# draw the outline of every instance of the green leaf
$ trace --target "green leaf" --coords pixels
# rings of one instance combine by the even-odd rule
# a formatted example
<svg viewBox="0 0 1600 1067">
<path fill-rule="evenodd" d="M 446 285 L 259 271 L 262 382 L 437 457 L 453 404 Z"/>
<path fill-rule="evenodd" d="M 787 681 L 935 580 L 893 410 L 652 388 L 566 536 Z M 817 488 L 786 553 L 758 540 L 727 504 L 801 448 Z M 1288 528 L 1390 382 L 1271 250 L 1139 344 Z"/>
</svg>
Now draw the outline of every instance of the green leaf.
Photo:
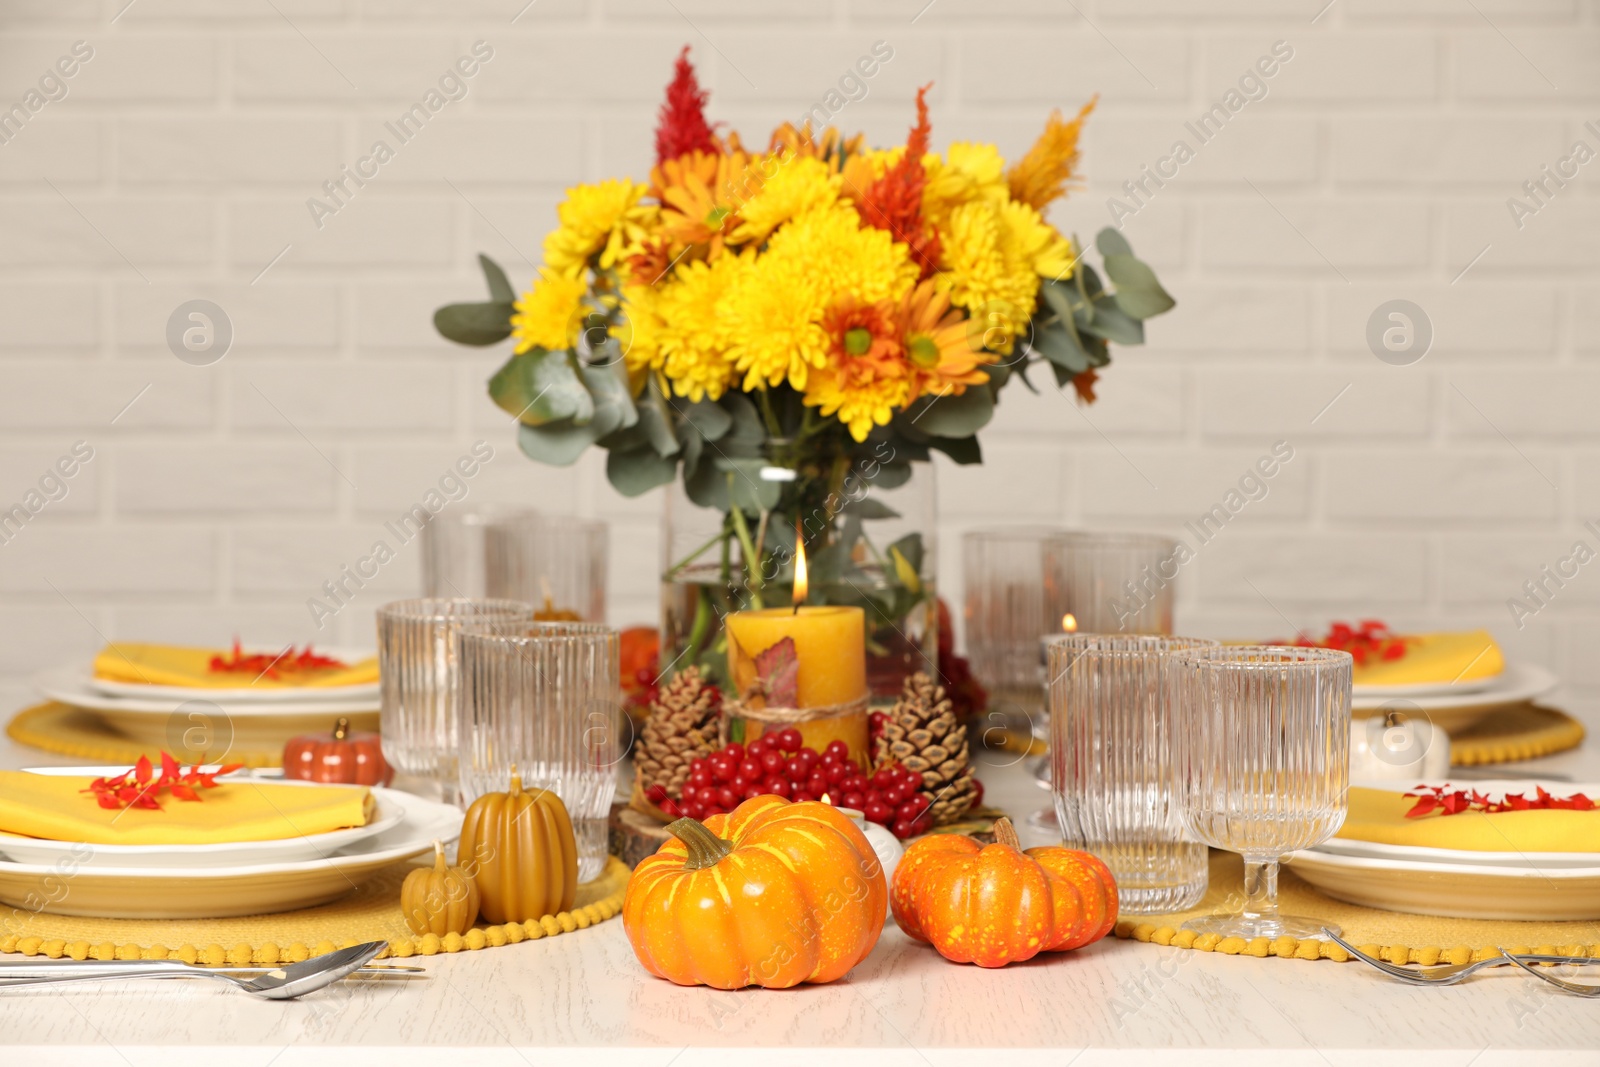
<svg viewBox="0 0 1600 1067">
<path fill-rule="evenodd" d="M 886 490 L 898 488 L 909 482 L 913 472 L 910 460 L 902 461 L 880 463 L 877 469 L 876 476 L 871 479 L 871 483 L 874 488 Z"/>
<path fill-rule="evenodd" d="M 638 422 L 639 416 L 630 394 L 626 368 L 621 362 L 605 365 L 581 364 L 579 373 L 591 396 L 594 406 L 593 421 L 597 428 L 597 438 L 603 438 L 614 432 L 634 426 Z"/>
<path fill-rule="evenodd" d="M 508 301 L 504 302 L 450 304 L 439 308 L 434 315 L 434 324 L 438 332 L 447 339 L 464 345 L 483 346 L 494 344 L 510 336 L 511 332 L 510 318 L 514 311 L 513 305 Z"/>
<path fill-rule="evenodd" d="M 702 506 L 728 511 L 735 507 L 748 514 L 754 514 L 775 508 L 780 498 L 782 483 L 761 479 L 761 469 L 767 465 L 763 460 L 712 455 L 704 458 L 691 476 L 686 469 L 685 489 L 691 500 Z"/>
<path fill-rule="evenodd" d="M 900 517 L 899 513 L 880 500 L 869 496 L 846 504 L 841 510 L 850 516 L 866 521 L 896 518 Z"/>
<path fill-rule="evenodd" d="M 1117 254 L 1105 256 L 1105 270 L 1115 286 L 1118 306 L 1127 314 L 1138 321 L 1169 311 L 1177 303 L 1164 289 L 1151 268 L 1130 254 Z"/>
<path fill-rule="evenodd" d="M 581 424 L 589 421 L 594 413 L 593 400 L 574 370 L 566 352 L 550 352 L 538 347 L 514 356 L 489 380 L 489 393 L 499 407 L 527 426 L 538 426 L 569 419 Z"/>
<path fill-rule="evenodd" d="M 1004 362 L 998 362 L 984 365 L 982 368 L 988 376 L 991 392 L 997 392 L 1007 384 L 1015 366 L 1020 365 L 1021 362 L 1014 357 Z"/>
<path fill-rule="evenodd" d="M 685 403 L 681 399 L 672 401 L 671 405 L 681 420 L 707 441 L 716 442 L 727 434 L 733 423 L 733 417 L 726 409 L 711 401 L 702 399 L 693 403 Z"/>
<path fill-rule="evenodd" d="M 666 400 L 662 395 L 655 377 L 651 375 L 648 381 L 645 397 L 639 407 L 640 421 L 647 431 L 648 439 L 660 456 L 671 456 L 679 453 L 681 446 L 673 430 L 671 417 Z"/>
<path fill-rule="evenodd" d="M 1102 256 L 1108 258 L 1115 255 L 1121 255 L 1132 256 L 1132 250 L 1125 238 L 1116 228 L 1106 227 L 1100 231 L 1096 238 L 1096 246 Z"/>
<path fill-rule="evenodd" d="M 1070 320 L 1074 313 L 1075 306 L 1081 302 L 1076 289 L 1073 285 L 1052 280 L 1045 280 L 1040 287 L 1040 293 L 1049 307 L 1060 318 Z"/>
<path fill-rule="evenodd" d="M 730 391 L 722 397 L 720 404 L 732 416 L 731 430 L 719 442 L 719 447 L 730 456 L 747 457 L 752 458 L 760 454 L 761 447 L 766 439 L 766 428 L 755 406 L 743 393 Z"/>
<path fill-rule="evenodd" d="M 1065 389 L 1071 382 L 1075 376 L 1075 372 L 1058 364 L 1050 363 L 1049 365 L 1055 377 L 1058 389 Z"/>
<path fill-rule="evenodd" d="M 1051 363 L 1075 373 L 1088 369 L 1090 362 L 1089 355 L 1079 342 L 1078 337 L 1064 325 L 1063 320 L 1055 320 L 1048 325 L 1036 330 L 1032 342 L 1033 349 Z"/>
<path fill-rule="evenodd" d="M 988 389 L 968 389 L 959 395 L 924 397 L 905 410 L 905 421 L 928 435 L 955 438 L 970 436 L 988 423 L 993 414 L 994 402 Z"/>
<path fill-rule="evenodd" d="M 929 439 L 929 447 L 944 453 L 959 465 L 981 464 L 982 460 L 981 449 L 976 435 L 964 438 L 955 438 L 937 437 Z"/>
<path fill-rule="evenodd" d="M 1080 323 L 1080 328 L 1086 332 L 1113 342 L 1132 345 L 1142 344 L 1144 340 L 1143 326 L 1139 320 L 1130 316 L 1118 306 L 1117 297 L 1103 295 L 1094 301 L 1093 319 L 1086 323 Z"/>
<path fill-rule="evenodd" d="M 612 450 L 607 456 L 606 471 L 609 482 L 624 496 L 635 497 L 672 481 L 677 471 L 677 459 L 658 456 L 654 449 L 646 446 L 625 451 Z"/>
<path fill-rule="evenodd" d="M 516 294 L 504 270 L 494 261 L 481 253 L 478 258 L 486 279 L 492 302 L 514 304 Z"/>
<path fill-rule="evenodd" d="M 596 442 L 597 436 L 593 431 L 593 424 L 579 425 L 569 420 L 537 426 L 525 424 L 518 427 L 518 444 L 523 452 L 536 461 L 555 466 L 571 466 L 587 448 Z"/>
<path fill-rule="evenodd" d="M 890 545 L 889 550 L 891 554 L 898 553 L 907 563 L 913 572 L 920 575 L 923 569 L 924 549 L 921 532 L 912 532 L 904 536 Z"/>
</svg>

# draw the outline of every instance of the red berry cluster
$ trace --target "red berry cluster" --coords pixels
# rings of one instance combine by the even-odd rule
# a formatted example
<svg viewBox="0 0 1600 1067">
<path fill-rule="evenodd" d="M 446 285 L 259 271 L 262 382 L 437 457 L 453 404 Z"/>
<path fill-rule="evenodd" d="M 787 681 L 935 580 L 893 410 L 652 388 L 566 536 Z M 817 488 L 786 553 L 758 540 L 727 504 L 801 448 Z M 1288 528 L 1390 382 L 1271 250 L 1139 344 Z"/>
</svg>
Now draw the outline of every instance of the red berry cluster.
<svg viewBox="0 0 1600 1067">
<path fill-rule="evenodd" d="M 764 735 L 746 745 L 735 742 L 709 756 L 693 761 L 680 799 L 674 801 L 659 784 L 646 790 L 647 798 L 672 817 L 704 818 L 712 814 L 729 812 L 743 800 L 770 793 L 791 800 L 820 800 L 825 793 L 836 806 L 861 810 L 867 819 L 885 826 L 901 839 L 929 832 L 933 828 L 929 799 L 921 791 L 921 776 L 897 764 L 878 769 L 869 776 L 862 774 L 843 741 L 833 741 L 820 753 L 804 745 L 799 731 L 791 727 L 771 735 Z"/>
</svg>

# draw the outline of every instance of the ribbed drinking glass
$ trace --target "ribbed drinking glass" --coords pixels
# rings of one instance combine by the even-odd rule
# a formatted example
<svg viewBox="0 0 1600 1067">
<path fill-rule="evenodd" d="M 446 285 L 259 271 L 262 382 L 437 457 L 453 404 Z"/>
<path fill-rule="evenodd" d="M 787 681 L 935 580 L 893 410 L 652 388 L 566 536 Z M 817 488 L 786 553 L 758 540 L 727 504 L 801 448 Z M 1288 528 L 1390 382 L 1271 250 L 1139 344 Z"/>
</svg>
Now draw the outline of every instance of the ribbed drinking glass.
<svg viewBox="0 0 1600 1067">
<path fill-rule="evenodd" d="M 536 512 L 512 510 L 491 505 L 469 508 L 455 505 L 435 515 L 420 528 L 424 596 L 478 598 L 488 595 L 485 563 L 487 526 L 493 521 L 536 517 Z"/>
<path fill-rule="evenodd" d="M 1059 546 L 1064 530 L 1020 527 L 966 532 L 962 538 L 965 646 L 974 674 L 990 692 L 992 706 L 1015 705 L 1027 711 L 1040 707 L 1042 672 L 1039 643 L 1041 635 L 1059 631 L 1067 608 L 1059 561 Z"/>
<path fill-rule="evenodd" d="M 434 781 L 448 800 L 453 800 L 457 773 L 456 760 L 459 743 L 456 703 L 459 690 L 459 633 L 464 623 L 475 621 L 504 622 L 530 621 L 533 609 L 526 603 L 501 599 L 423 598 L 387 603 L 376 612 L 380 677 L 380 729 L 385 760 L 400 773 Z"/>
<path fill-rule="evenodd" d="M 1170 538 L 1149 534 L 1118 532 L 1071 532 L 1060 535 L 1049 558 L 1056 572 L 1051 582 L 1060 590 L 1059 603 L 1074 616 L 1077 630 L 1084 632 L 1136 634 L 1171 634 L 1175 583 L 1180 563 L 1178 543 Z"/>
<path fill-rule="evenodd" d="M 1189 921 L 1183 928 L 1223 936 L 1316 939 L 1324 925 L 1338 933 L 1338 928 L 1319 919 L 1280 916 L 1277 898 L 1278 862 L 1283 854 L 1317 845 L 1335 833 L 1346 817 L 1353 659 L 1349 653 L 1317 648 L 1240 646 L 1174 652 L 1168 664 L 1169 695 L 1182 725 L 1182 816 L 1190 832 L 1210 846 L 1243 854 L 1245 901 L 1242 911 Z"/>
<path fill-rule="evenodd" d="M 491 625 L 470 627 L 462 635 L 462 672 L 460 790 L 466 803 L 487 792 L 504 790 L 514 765 L 526 786 L 552 790 L 567 807 L 577 839 L 580 881 L 598 877 L 608 853 L 608 819 L 616 785 L 616 767 L 622 755 L 621 733 L 625 718 L 620 690 L 619 639 L 615 631 L 593 624 L 534 624 L 526 626 Z"/>
<path fill-rule="evenodd" d="M 493 518 L 485 529 L 485 578 L 488 595 L 526 601 L 534 606 L 537 618 L 604 622 L 607 582 L 608 526 L 603 522 L 566 517 L 520 514 Z"/>
<path fill-rule="evenodd" d="M 1169 655 L 1177 650 L 1215 646 L 1216 641 L 1179 637 L 1076 633 L 1047 640 L 1051 775 L 1056 814 L 1066 844 L 1098 855 L 1111 869 L 1117 881 L 1120 910 L 1132 914 L 1163 914 L 1189 909 L 1204 896 L 1208 880 L 1207 847 L 1186 831 L 1180 812 L 1178 740 L 1183 712 L 1167 699 L 1164 676 Z"/>
</svg>

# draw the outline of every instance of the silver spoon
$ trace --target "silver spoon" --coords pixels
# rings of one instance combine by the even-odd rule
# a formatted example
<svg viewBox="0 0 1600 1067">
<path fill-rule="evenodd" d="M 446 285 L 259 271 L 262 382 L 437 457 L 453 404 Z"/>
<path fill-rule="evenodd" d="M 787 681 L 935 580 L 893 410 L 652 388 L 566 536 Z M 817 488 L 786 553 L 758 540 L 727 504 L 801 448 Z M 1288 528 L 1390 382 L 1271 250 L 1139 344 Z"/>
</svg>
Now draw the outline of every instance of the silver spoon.
<svg viewBox="0 0 1600 1067">
<path fill-rule="evenodd" d="M 288 1000 L 321 989 L 359 969 L 387 947 L 387 941 L 373 941 L 270 970 L 254 979 L 246 980 L 226 973 L 192 967 L 180 961 L 149 961 L 169 965 L 164 967 L 155 967 L 142 964 L 129 970 L 86 968 L 85 973 L 52 977 L 20 978 L 0 984 L 0 989 L 73 982 L 108 981 L 140 978 L 207 977 L 227 982 L 248 993 L 265 999 Z"/>
</svg>

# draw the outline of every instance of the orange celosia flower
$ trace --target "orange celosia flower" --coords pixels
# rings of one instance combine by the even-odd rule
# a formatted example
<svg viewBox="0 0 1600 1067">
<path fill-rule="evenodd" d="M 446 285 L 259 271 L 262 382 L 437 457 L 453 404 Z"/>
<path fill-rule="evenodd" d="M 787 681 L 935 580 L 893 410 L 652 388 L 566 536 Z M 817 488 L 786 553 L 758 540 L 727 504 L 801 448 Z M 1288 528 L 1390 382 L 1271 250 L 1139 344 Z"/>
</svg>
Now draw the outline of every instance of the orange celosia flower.
<svg viewBox="0 0 1600 1067">
<path fill-rule="evenodd" d="M 1083 122 L 1096 105 L 1097 95 L 1070 122 L 1063 120 L 1059 111 L 1053 111 L 1043 132 L 1028 153 L 1009 170 L 1007 177 L 1011 198 L 1040 210 L 1065 192 L 1074 181 L 1078 157 L 1078 144 Z"/>
<path fill-rule="evenodd" d="M 921 210 L 923 190 L 927 180 L 922 161 L 928 149 L 930 127 L 925 96 L 931 84 L 918 89 L 916 101 L 918 118 L 909 135 L 904 153 L 896 164 L 855 198 L 864 224 L 889 231 L 910 249 L 913 261 L 917 263 L 925 280 L 938 270 L 941 250 L 939 235 L 923 221 Z"/>
<path fill-rule="evenodd" d="M 1095 368 L 1091 367 L 1074 375 L 1071 382 L 1079 400 L 1086 403 L 1093 403 L 1096 399 L 1094 388 L 1098 375 Z"/>
</svg>

